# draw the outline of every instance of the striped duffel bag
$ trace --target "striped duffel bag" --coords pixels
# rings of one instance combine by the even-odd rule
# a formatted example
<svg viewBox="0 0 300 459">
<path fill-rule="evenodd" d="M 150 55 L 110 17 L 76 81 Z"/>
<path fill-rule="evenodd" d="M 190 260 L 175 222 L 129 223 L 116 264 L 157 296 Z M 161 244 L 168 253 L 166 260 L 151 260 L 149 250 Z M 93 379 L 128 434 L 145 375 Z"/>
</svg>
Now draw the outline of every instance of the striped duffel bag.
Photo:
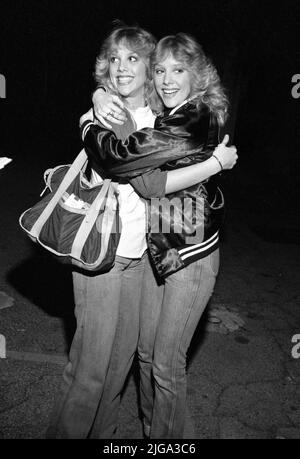
<svg viewBox="0 0 300 459">
<path fill-rule="evenodd" d="M 87 162 L 87 157 L 84 148 L 71 165 L 61 165 L 45 171 L 44 177 L 48 194 L 32 207 L 23 212 L 19 219 L 20 226 L 32 240 L 40 245 L 63 261 L 73 264 L 85 270 L 105 272 L 113 266 L 117 247 L 120 237 L 120 228 L 117 183 L 105 178 L 100 184 L 92 186 L 86 178 L 84 173 Z"/>
</svg>

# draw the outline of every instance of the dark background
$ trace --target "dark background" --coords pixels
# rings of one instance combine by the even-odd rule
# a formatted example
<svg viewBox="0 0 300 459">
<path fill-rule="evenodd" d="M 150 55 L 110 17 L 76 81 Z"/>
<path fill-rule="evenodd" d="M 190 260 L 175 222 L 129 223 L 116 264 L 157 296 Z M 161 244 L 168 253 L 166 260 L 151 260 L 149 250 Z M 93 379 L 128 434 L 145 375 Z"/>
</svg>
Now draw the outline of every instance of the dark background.
<svg viewBox="0 0 300 459">
<path fill-rule="evenodd" d="M 238 166 L 229 174 L 223 174 L 224 188 L 230 197 L 229 201 L 262 237 L 298 242 L 297 224 L 299 160 L 300 144 L 299 140 L 300 100 L 292 97 L 292 76 L 300 72 L 300 2 L 289 0 L 277 3 L 261 0 L 202 0 L 197 2 L 188 0 L 158 1 L 131 0 L 131 2 L 94 0 L 79 1 L 55 0 L 1 0 L 0 25 L 0 73 L 6 77 L 6 99 L 0 99 L 0 156 L 11 156 L 16 164 L 22 160 L 36 166 L 32 170 L 41 177 L 45 168 L 70 161 L 81 148 L 78 132 L 78 118 L 89 108 L 91 92 L 94 86 L 93 75 L 94 64 L 101 42 L 109 30 L 114 19 L 120 19 L 131 25 L 137 24 L 151 31 L 157 38 L 180 31 L 191 33 L 200 41 L 217 68 L 231 100 L 231 117 L 225 130 L 238 147 L 239 159 Z"/>
</svg>

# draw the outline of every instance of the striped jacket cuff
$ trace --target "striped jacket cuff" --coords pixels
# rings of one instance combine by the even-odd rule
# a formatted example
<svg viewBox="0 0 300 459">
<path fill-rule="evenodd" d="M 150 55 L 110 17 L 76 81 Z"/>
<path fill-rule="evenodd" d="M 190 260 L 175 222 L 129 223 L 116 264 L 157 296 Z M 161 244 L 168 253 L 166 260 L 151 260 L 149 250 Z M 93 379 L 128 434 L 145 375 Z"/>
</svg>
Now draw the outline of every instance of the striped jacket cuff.
<svg viewBox="0 0 300 459">
<path fill-rule="evenodd" d="M 186 247 L 178 250 L 181 258 L 185 264 L 195 257 L 196 259 L 205 257 L 206 256 L 217 248 L 219 243 L 219 234 L 217 231 L 215 234 L 205 241 L 201 243 Z"/>
</svg>

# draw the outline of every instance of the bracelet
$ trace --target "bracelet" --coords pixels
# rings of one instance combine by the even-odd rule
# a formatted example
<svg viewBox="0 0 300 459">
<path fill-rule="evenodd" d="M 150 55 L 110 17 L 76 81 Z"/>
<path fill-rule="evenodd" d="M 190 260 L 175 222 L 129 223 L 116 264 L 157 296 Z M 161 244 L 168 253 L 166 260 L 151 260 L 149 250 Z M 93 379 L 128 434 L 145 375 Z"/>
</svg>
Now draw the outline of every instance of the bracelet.
<svg viewBox="0 0 300 459">
<path fill-rule="evenodd" d="M 221 168 L 221 172 L 223 169 L 223 167 L 221 162 L 218 158 L 218 157 L 213 154 L 212 155 L 218 162 Z"/>
</svg>

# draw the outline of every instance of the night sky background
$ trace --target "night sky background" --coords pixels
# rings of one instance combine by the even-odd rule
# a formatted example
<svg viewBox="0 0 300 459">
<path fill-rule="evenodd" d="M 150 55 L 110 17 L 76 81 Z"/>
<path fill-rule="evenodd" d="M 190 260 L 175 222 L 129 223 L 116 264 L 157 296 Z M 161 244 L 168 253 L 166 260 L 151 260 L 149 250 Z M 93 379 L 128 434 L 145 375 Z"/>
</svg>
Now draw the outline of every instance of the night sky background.
<svg viewBox="0 0 300 459">
<path fill-rule="evenodd" d="M 0 73 L 6 77 L 6 99 L 0 99 L 0 156 L 19 157 L 39 166 L 42 174 L 45 168 L 70 161 L 81 147 L 78 131 L 78 119 L 90 106 L 90 98 L 94 85 L 93 76 L 94 62 L 102 41 L 109 30 L 114 19 L 120 19 L 131 25 L 137 24 L 151 31 L 157 38 L 181 31 L 194 35 L 214 62 L 230 97 L 231 105 L 231 116 L 225 130 L 231 134 L 232 142 L 237 145 L 239 156 L 238 166 L 224 178 L 225 186 L 241 211 L 249 217 L 249 224 L 263 231 L 269 223 L 268 237 L 271 237 L 271 225 L 274 239 L 286 236 L 296 243 L 297 226 L 299 159 L 300 100 L 292 97 L 292 76 L 300 72 L 300 2 L 294 1 L 275 2 L 260 0 L 208 0 L 120 1 L 88 0 L 84 1 L 50 0 L 0 0 Z"/>
</svg>

